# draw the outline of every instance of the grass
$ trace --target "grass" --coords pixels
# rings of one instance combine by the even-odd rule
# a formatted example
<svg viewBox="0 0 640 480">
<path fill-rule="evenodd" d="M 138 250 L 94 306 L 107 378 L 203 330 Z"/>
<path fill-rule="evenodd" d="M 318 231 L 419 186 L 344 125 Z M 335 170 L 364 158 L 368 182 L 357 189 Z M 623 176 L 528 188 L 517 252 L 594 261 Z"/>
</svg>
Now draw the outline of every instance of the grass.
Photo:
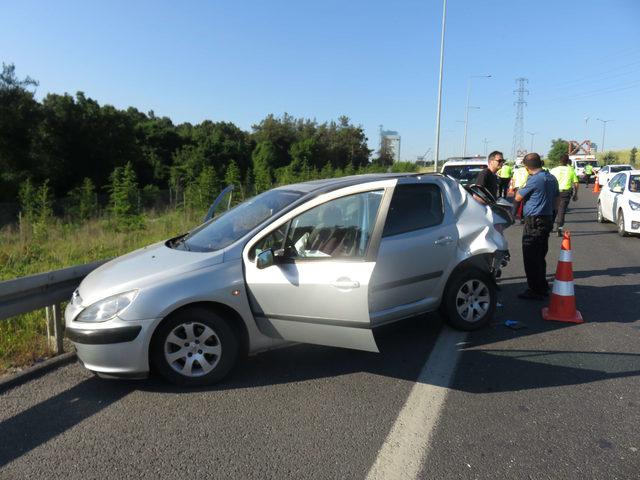
<svg viewBox="0 0 640 480">
<path fill-rule="evenodd" d="M 30 228 L 6 227 L 0 230 L 0 281 L 40 273 L 118 256 L 144 246 L 185 232 L 201 222 L 204 214 L 197 212 L 172 211 L 163 213 L 150 212 L 146 215 L 144 228 L 128 232 L 117 232 L 105 219 L 95 219 L 80 225 L 64 224 L 58 221 L 48 226 L 45 233 L 39 237 L 33 235 Z M 0 375 L 33 363 L 51 355 L 46 341 L 46 317 L 43 309 L 0 321 Z"/>
</svg>

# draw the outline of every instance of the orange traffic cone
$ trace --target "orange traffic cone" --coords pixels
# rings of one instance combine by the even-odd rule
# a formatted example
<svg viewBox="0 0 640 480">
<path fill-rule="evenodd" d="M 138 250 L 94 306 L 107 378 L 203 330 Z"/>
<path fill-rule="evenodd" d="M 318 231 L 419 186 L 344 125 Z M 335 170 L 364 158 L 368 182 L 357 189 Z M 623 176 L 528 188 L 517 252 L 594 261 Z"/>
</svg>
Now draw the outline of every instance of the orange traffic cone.
<svg viewBox="0 0 640 480">
<path fill-rule="evenodd" d="M 584 323 L 581 313 L 576 308 L 572 267 L 572 256 L 570 236 L 570 232 L 565 230 L 563 236 L 562 244 L 551 296 L 551 301 L 549 307 L 542 308 L 542 315 L 545 320 L 551 320 L 574 323 Z"/>
<path fill-rule="evenodd" d="M 593 193 L 599 193 L 601 189 L 598 178 L 598 176 L 596 176 L 594 185 L 593 189 Z"/>
</svg>

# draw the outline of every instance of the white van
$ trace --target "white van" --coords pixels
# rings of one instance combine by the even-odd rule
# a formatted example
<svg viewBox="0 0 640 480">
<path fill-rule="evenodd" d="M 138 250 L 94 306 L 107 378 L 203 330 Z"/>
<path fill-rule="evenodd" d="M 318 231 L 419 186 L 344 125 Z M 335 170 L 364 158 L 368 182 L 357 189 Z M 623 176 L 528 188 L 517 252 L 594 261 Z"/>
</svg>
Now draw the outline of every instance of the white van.
<svg viewBox="0 0 640 480">
<path fill-rule="evenodd" d="M 589 163 L 593 168 L 593 174 L 590 176 L 592 177 L 596 175 L 600 169 L 599 165 L 594 155 L 573 155 L 569 157 L 572 165 L 580 181 L 585 183 L 590 182 L 591 178 L 587 179 L 587 177 L 584 172 L 585 166 Z"/>
</svg>

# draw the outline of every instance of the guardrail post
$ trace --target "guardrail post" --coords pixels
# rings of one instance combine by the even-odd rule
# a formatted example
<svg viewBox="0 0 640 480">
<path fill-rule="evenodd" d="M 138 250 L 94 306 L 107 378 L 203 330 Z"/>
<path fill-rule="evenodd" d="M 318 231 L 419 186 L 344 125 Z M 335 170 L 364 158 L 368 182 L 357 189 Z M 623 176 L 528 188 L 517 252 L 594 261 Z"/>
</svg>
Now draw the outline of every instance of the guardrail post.
<svg viewBox="0 0 640 480">
<path fill-rule="evenodd" d="M 50 351 L 53 351 L 55 348 L 54 333 L 54 328 L 52 318 L 51 309 L 50 305 L 45 307 L 46 319 L 46 330 L 47 328 L 46 334 L 47 346 Z"/>
<path fill-rule="evenodd" d="M 55 304 L 52 306 L 53 320 L 53 326 L 55 341 L 55 351 L 57 355 L 64 353 L 63 338 L 63 326 L 61 308 L 61 304 Z"/>
</svg>

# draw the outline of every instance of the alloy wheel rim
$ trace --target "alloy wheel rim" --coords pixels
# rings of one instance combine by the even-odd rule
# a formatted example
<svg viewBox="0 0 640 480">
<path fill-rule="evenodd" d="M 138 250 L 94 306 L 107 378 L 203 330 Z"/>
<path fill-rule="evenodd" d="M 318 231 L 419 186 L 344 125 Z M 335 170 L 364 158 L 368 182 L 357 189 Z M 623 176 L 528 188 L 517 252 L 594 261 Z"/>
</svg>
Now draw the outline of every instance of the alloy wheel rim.
<svg viewBox="0 0 640 480">
<path fill-rule="evenodd" d="M 219 363 L 222 351 L 220 339 L 214 330 L 205 324 L 197 322 L 187 322 L 177 326 L 166 337 L 164 345 L 164 356 L 167 362 L 173 370 L 182 375 L 189 377 L 199 377 L 210 373 Z"/>
<path fill-rule="evenodd" d="M 459 289 L 456 296 L 456 309 L 460 317 L 467 322 L 474 323 L 482 319 L 487 313 L 490 307 L 491 301 L 490 293 L 489 289 L 485 283 L 478 279 L 472 279 L 464 283 Z"/>
<path fill-rule="evenodd" d="M 618 228 L 620 233 L 623 233 L 624 231 L 624 219 L 622 214 L 621 213 L 618 217 Z"/>
</svg>

